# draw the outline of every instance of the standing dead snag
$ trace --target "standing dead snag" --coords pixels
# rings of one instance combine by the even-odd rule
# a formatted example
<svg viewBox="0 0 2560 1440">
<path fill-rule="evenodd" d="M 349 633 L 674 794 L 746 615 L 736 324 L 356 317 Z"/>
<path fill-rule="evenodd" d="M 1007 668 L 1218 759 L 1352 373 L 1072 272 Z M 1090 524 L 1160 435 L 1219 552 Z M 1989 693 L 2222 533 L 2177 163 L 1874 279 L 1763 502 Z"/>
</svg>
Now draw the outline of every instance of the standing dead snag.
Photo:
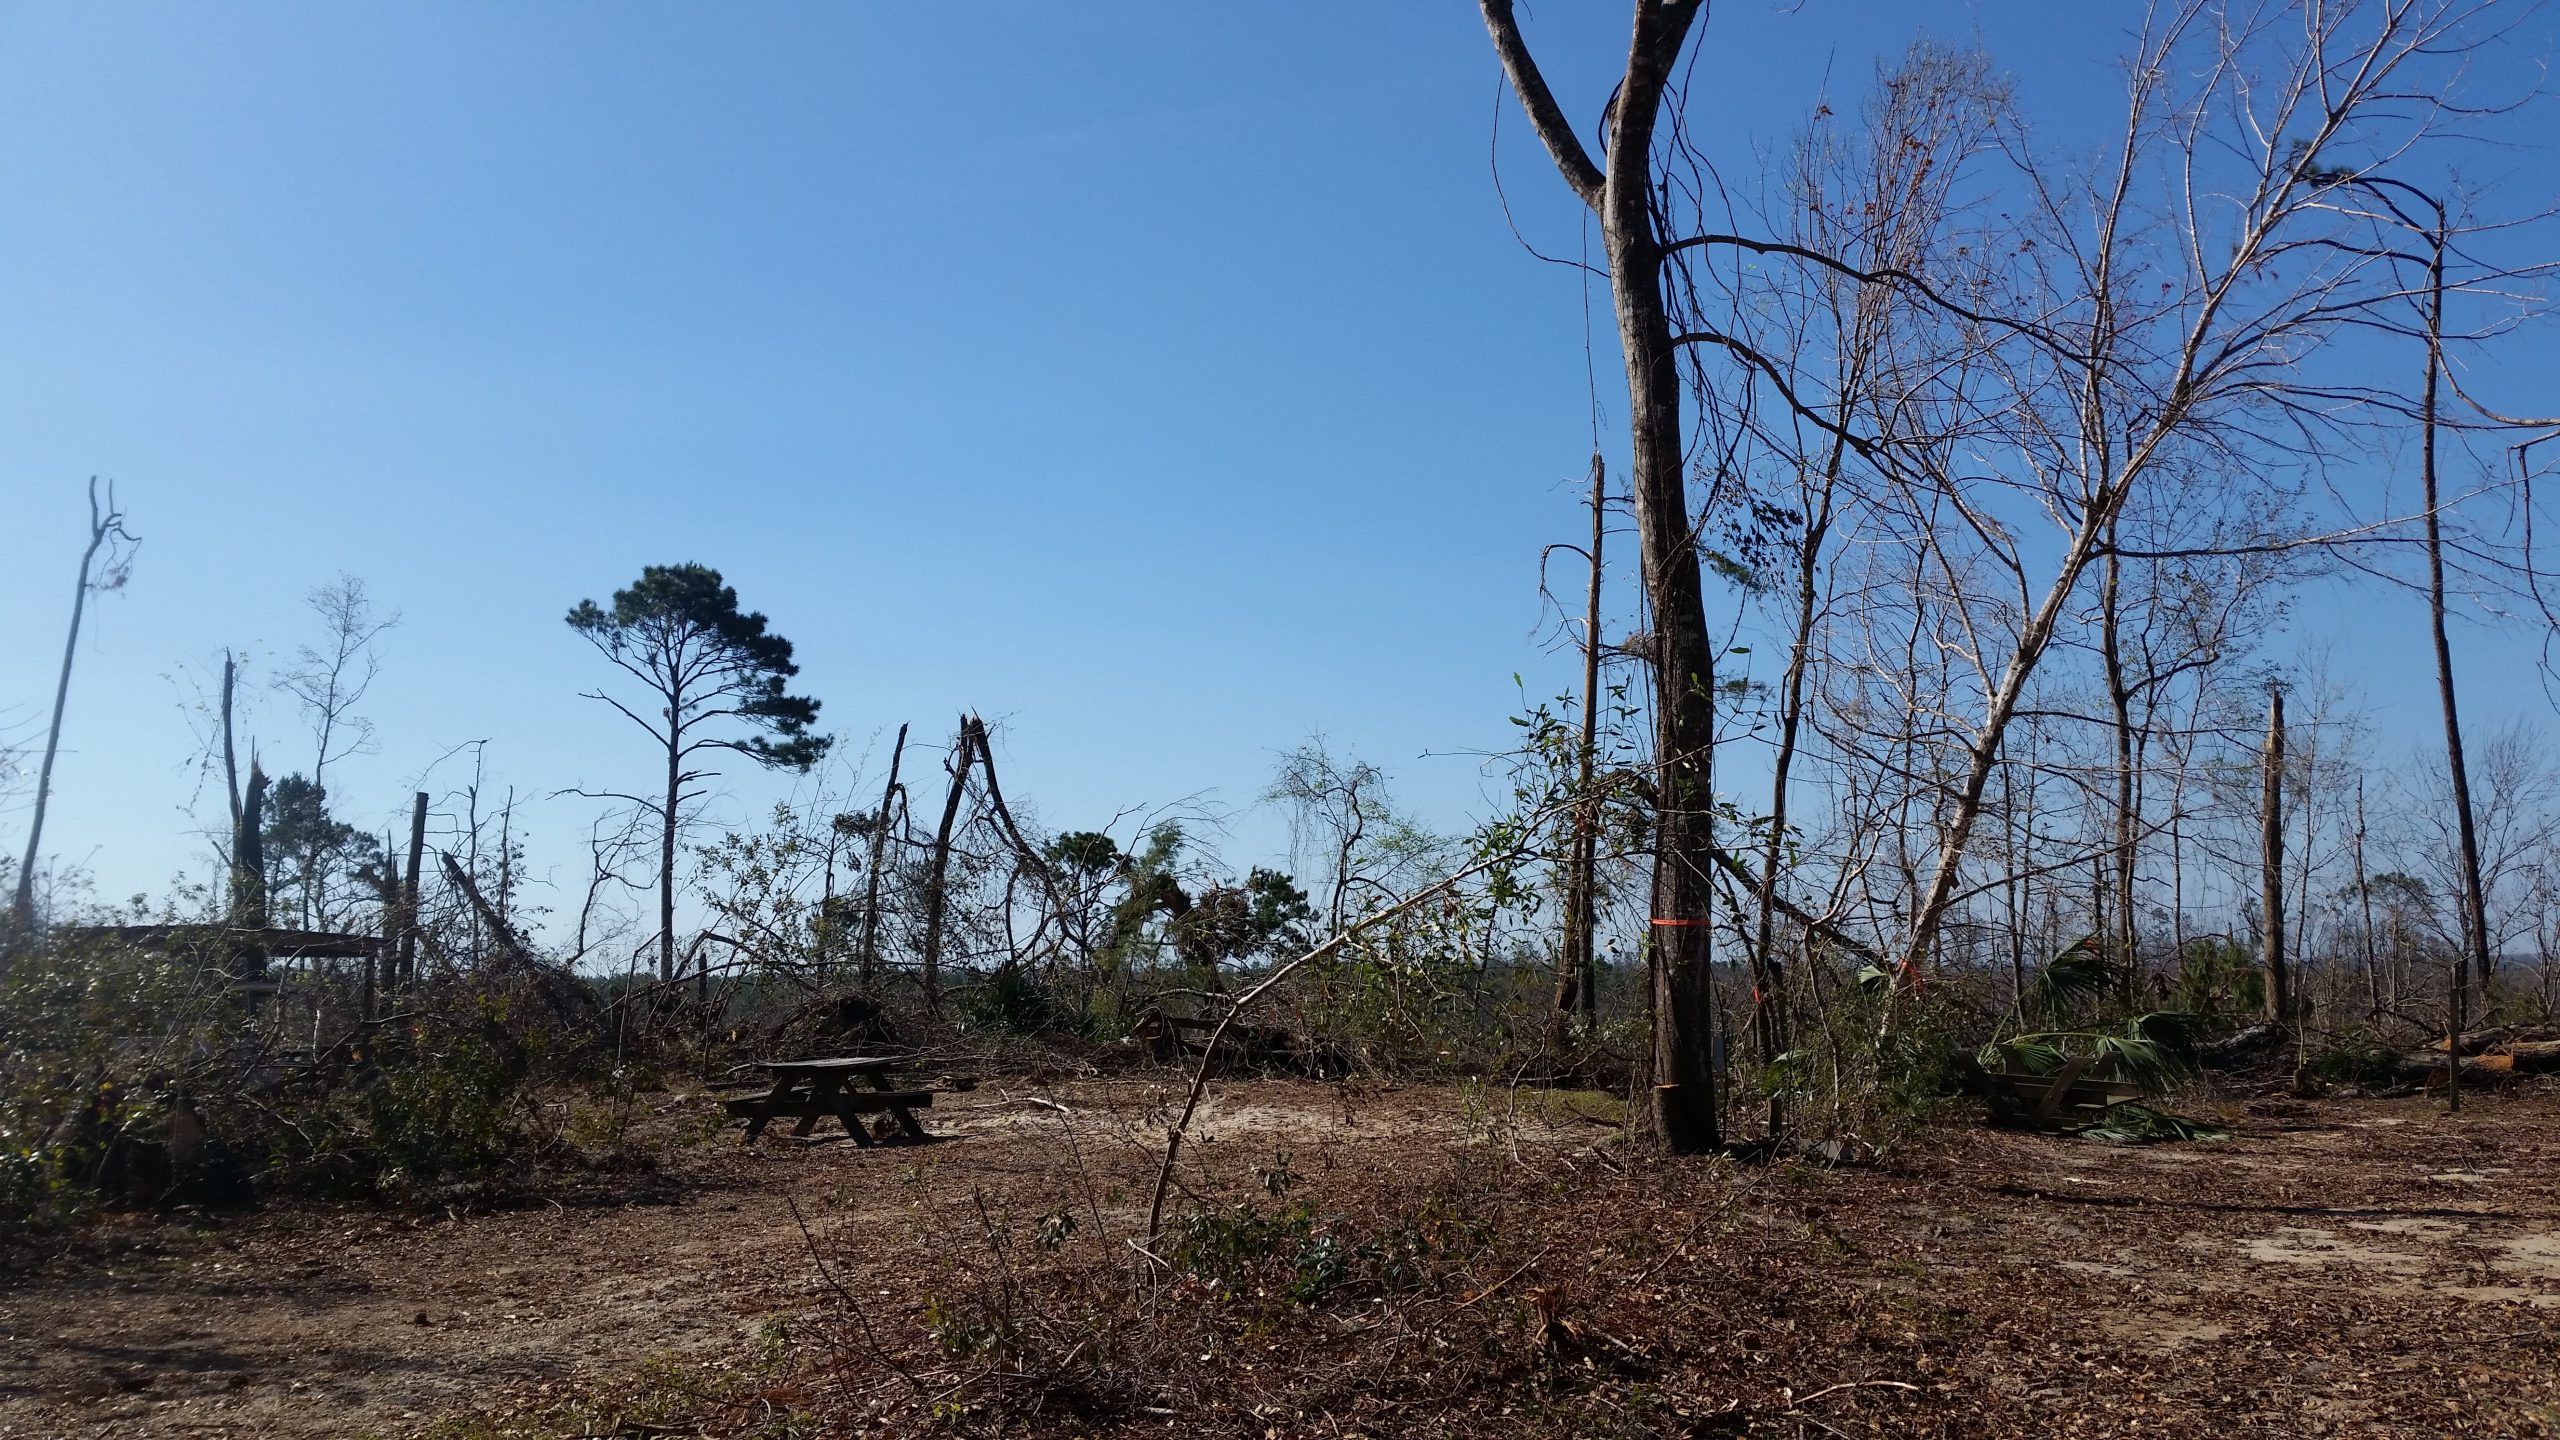
<svg viewBox="0 0 2560 1440">
<path fill-rule="evenodd" d="M 896 739 L 882 800 L 874 818 L 868 861 L 862 937 L 858 953 L 859 985 L 867 995 L 875 979 L 879 925 L 881 872 L 885 857 L 893 809 L 903 813 L 899 775 L 909 727 L 902 723 Z"/>
<path fill-rule="evenodd" d="M 924 932 L 920 958 L 920 979 L 928 1011 L 938 1008 L 941 949 L 946 926 L 946 896 L 951 843 L 958 812 L 965 795 L 969 773 L 983 743 L 983 723 L 975 715 L 962 715 L 948 767 L 951 781 L 934 843 L 924 889 Z"/>
<path fill-rule="evenodd" d="M 2284 829 L 2282 810 L 2285 729 L 2283 691 L 2279 686 L 2270 690 L 2268 727 L 2262 758 L 2261 854 L 2261 894 L 2264 968 L 2266 973 L 2266 1016 L 2272 1023 L 2289 1029 L 2293 1025 L 2291 976 L 2287 961 L 2283 879 Z"/>
<path fill-rule="evenodd" d="M 40 763 L 26 845 L 18 874 L 11 912 L 12 929 L 23 932 L 32 928 L 34 920 L 34 884 L 55 761 L 58 753 L 70 681 L 87 595 L 94 589 L 116 589 L 123 584 L 129 559 L 112 561 L 103 572 L 92 573 L 99 551 L 113 542 L 140 543 L 125 528 L 125 517 L 115 504 L 113 486 L 109 485 L 103 509 L 100 504 L 97 479 L 90 479 L 88 494 L 90 513 L 89 537 L 81 558 L 73 612 L 67 634 L 45 746 Z M 6 969 L 6 951 L 0 951 L 0 973 Z"/>
<path fill-rule="evenodd" d="M 1556 102 L 1519 29 L 1511 0 L 1480 0 L 1480 8 L 1510 87 L 1565 181 L 1598 219 L 1629 390 L 1630 486 L 1638 529 L 1642 577 L 1654 624 L 1647 657 L 1652 670 L 1655 738 L 1654 912 L 1649 946 L 1653 1024 L 1651 1119 L 1660 1142 L 1678 1154 L 1711 1150 L 1719 1144 L 1719 1108 L 1709 1048 L 1713 1024 L 1710 965 L 1714 835 L 1714 652 L 1704 613 L 1702 580 L 1686 480 L 1678 354 L 1663 291 L 1665 244 L 1656 227 L 1652 144 L 1675 64 L 1705 7 L 1702 0 L 1637 0 L 1626 68 L 1607 113 L 1605 152 L 1596 164 Z"/>
<path fill-rule="evenodd" d="M 269 900 L 263 838 L 268 780 L 253 750 L 245 789 L 232 840 L 232 863 L 228 900 L 228 926 L 232 932 L 264 932 L 270 921 Z M 264 974 L 268 958 L 262 942 L 251 940 L 235 940 L 227 961 L 236 976 L 248 978 Z"/>
<path fill-rule="evenodd" d="M 1587 1026 L 1596 1015 L 1597 977 L 1594 952 L 1599 799 L 1594 790 L 1599 694 L 1600 620 L 1605 532 L 1605 463 L 1597 452 L 1592 456 L 1590 548 L 1585 556 L 1589 571 L 1582 641 L 1584 680 L 1576 762 L 1576 790 L 1562 923 L 1562 935 L 1551 1024 L 1556 1041 L 1578 1013 Z"/>
</svg>

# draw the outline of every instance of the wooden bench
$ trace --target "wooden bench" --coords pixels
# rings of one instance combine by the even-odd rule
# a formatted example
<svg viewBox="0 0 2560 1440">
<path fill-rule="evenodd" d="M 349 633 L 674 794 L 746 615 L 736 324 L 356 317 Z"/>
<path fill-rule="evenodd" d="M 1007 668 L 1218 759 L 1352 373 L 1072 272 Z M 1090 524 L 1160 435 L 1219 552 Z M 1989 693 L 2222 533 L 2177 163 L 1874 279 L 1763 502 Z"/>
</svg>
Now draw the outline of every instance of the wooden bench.
<svg viewBox="0 0 2560 1440">
<path fill-rule="evenodd" d="M 2043 1129 L 2090 1121 L 2111 1107 L 2138 1099 L 2145 1093 L 2141 1086 L 2125 1082 L 2084 1078 L 2092 1057 L 2074 1057 L 2060 1070 L 2048 1075 L 2005 1071 L 1985 1071 L 1982 1077 L 1994 1087 L 1992 1097 L 1995 1108 L 2006 1112 L 2006 1117 Z"/>
<path fill-rule="evenodd" d="M 1147 1045 L 1152 1056 L 1160 1063 L 1171 1063 L 1186 1056 L 1197 1056 L 1204 1053 L 1217 1026 L 1217 1021 L 1176 1016 L 1150 1010 L 1131 1031 L 1133 1037 Z"/>
<path fill-rule="evenodd" d="M 931 1140 L 913 1112 L 932 1106 L 932 1090 L 896 1088 L 888 1076 L 901 1062 L 890 1057 L 836 1057 L 832 1058 L 755 1062 L 773 1078 L 765 1093 L 732 1098 L 723 1103 L 728 1116 L 748 1120 L 743 1143 L 752 1144 L 775 1118 L 795 1119 L 794 1136 L 806 1137 L 820 1119 L 835 1117 L 858 1147 L 875 1144 L 861 1118 L 865 1112 L 888 1112 L 912 1143 Z M 869 1081 L 870 1090 L 853 1088 L 847 1083 L 857 1078 Z"/>
</svg>

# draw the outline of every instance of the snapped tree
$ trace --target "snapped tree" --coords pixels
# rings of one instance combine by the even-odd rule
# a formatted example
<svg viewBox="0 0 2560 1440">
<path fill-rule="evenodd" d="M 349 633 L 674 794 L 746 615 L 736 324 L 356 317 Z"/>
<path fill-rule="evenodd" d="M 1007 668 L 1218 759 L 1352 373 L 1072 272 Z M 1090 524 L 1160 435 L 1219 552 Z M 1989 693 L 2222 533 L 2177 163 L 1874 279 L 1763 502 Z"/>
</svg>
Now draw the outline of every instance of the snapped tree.
<svg viewBox="0 0 2560 1440">
<path fill-rule="evenodd" d="M 663 793 L 652 797 L 619 796 L 654 810 L 660 826 L 659 941 L 661 981 L 676 978 L 676 856 L 689 806 L 702 795 L 697 784 L 718 772 L 702 768 L 702 756 L 726 751 L 771 768 L 804 772 L 824 756 L 832 740 L 812 732 L 820 702 L 788 691 L 787 682 L 798 673 L 790 641 L 770 631 L 764 614 L 741 611 L 736 591 L 715 570 L 696 564 L 645 567 L 637 583 L 615 592 L 610 608 L 582 600 L 566 617 L 568 625 L 644 689 L 654 716 L 599 689 L 584 694 L 612 707 L 656 740 L 666 761 Z"/>
<path fill-rule="evenodd" d="M 12 927 L 21 932 L 33 927 L 35 880 L 55 761 L 58 753 L 74 658 L 87 595 L 94 589 L 118 589 L 126 578 L 129 554 L 120 559 L 112 551 L 105 567 L 97 567 L 99 551 L 118 541 L 129 547 L 139 541 L 125 529 L 125 516 L 117 506 L 111 484 L 102 507 L 94 476 L 89 484 L 90 525 L 88 539 L 81 558 L 74 605 L 39 772 L 24 855 L 17 876 L 10 916 Z M 0 953 L 0 968 L 5 968 L 6 956 Z"/>
</svg>

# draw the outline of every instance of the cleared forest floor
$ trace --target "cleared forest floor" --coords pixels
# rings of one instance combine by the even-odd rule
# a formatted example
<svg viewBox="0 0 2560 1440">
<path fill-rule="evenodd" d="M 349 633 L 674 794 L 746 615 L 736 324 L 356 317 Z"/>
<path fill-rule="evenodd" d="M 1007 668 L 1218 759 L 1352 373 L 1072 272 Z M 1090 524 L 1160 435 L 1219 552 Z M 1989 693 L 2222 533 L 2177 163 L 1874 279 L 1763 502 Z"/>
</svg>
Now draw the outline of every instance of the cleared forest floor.
<svg viewBox="0 0 2560 1440">
<path fill-rule="evenodd" d="M 499 1213 L 414 1215 L 347 1207 L 105 1226 L 47 1263 L 0 1278 L 0 1436 L 448 1436 L 552 1433 L 570 1398 L 629 1417 L 598 1434 L 746 1434 L 792 1407 L 827 1417 L 814 1435 L 959 1430 L 1056 1434 L 2560 1435 L 2560 1091 L 2478 1096 L 2455 1118 L 2424 1101 L 2228 1101 L 2232 1141 L 2130 1148 L 1949 1126 L 1892 1148 L 1878 1167 L 1670 1163 L 1619 1154 L 1602 1099 L 1443 1086 L 1388 1089 L 1277 1081 L 1219 1083 L 1183 1186 L 1222 1214 L 1280 1214 L 1275 1188 L 1348 1237 L 1411 1236 L 1412 1279 L 1308 1301 L 1174 1275 L 1117 1328 L 1068 1313 L 1070 1299 L 1133 1295 L 1148 1267 L 1123 1242 L 1140 1232 L 1171 1079 L 988 1084 L 941 1100 L 927 1148 L 704 1141 L 679 1148 L 658 1173 Z M 1006 1347 L 976 1353 L 953 1332 L 993 1296 L 1026 1312 Z M 707 1114 L 705 1097 L 662 1097 L 670 1125 Z"/>
</svg>

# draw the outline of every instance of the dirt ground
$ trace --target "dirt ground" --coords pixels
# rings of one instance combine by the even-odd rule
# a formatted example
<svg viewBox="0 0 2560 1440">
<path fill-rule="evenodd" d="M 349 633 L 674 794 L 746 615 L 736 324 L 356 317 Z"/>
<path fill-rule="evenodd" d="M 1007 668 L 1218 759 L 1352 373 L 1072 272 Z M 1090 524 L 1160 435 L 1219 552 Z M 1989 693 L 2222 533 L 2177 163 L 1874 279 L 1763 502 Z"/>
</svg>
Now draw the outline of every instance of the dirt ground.
<svg viewBox="0 0 2560 1440">
<path fill-rule="evenodd" d="M 1655 1161 L 1618 1145 L 1605 1100 L 1471 1087 L 1386 1088 L 1259 1080 L 1215 1085 L 1174 1207 L 1232 1207 L 1288 1180 L 1322 1226 L 1396 1201 L 1470 1212 L 1469 1241 L 1397 1294 L 1304 1304 L 1180 1282 L 1131 1331 L 1182 1329 L 1179 1367 L 1111 1360 L 1129 1372 L 1094 1399 L 1091 1355 L 954 1359 L 951 1298 L 1032 1249 L 986 1237 L 1042 1233 L 1097 1274 L 1134 1259 L 1173 1079 L 985 1084 L 939 1100 L 929 1147 L 709 1139 L 676 1149 L 657 1173 L 493 1213 L 293 1208 L 246 1216 L 126 1218 L 0 1280 L 0 1436 L 538 1435 L 546 1404 L 656 1365 L 661 1373 L 787 1374 L 816 1434 L 906 1433 L 943 1426 L 1041 1434 L 2560 1435 L 2560 1090 L 2475 1097 L 2458 1118 L 2423 1100 L 2193 1102 L 2235 1125 L 2230 1141 L 2129 1147 L 1945 1125 L 1888 1146 L 1880 1164 L 1830 1166 Z M 592 1433 L 724 1435 L 751 1427 L 696 1415 Z M 662 1098 L 668 1124 L 698 1124 L 712 1100 Z"/>
</svg>

